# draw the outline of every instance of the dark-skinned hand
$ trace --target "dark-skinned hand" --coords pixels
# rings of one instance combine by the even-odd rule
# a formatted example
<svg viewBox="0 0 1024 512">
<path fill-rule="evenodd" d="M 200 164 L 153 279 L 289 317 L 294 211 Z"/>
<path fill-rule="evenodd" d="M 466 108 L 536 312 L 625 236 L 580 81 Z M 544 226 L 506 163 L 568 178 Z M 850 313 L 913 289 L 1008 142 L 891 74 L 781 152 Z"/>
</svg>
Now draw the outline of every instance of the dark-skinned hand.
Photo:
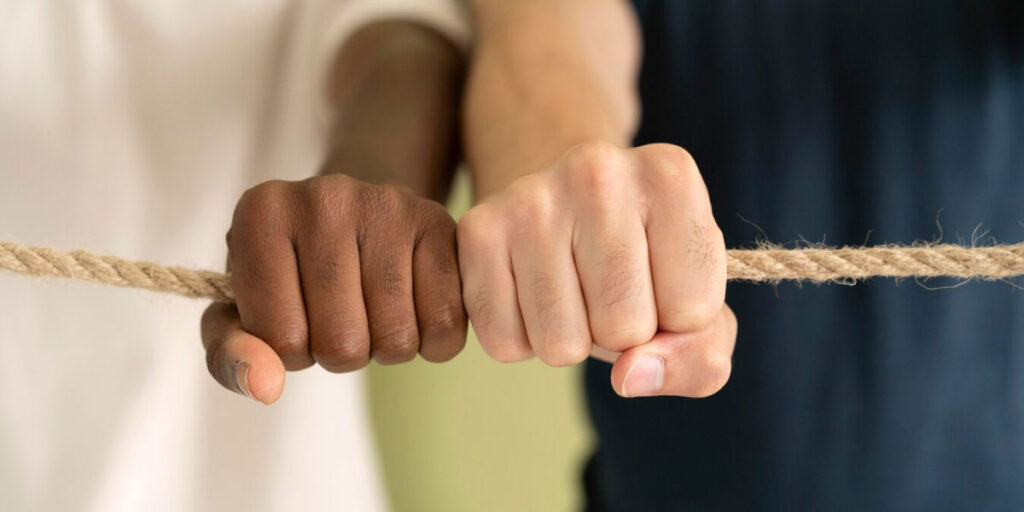
<svg viewBox="0 0 1024 512">
<path fill-rule="evenodd" d="M 298 370 L 317 364 L 330 372 L 349 372 L 366 366 L 371 359 L 387 365 L 409 361 L 419 353 L 425 360 L 439 362 L 453 358 L 465 344 L 467 321 L 461 297 L 454 222 L 441 205 L 394 186 L 368 184 L 344 175 L 328 175 L 297 182 L 271 181 L 248 190 L 238 202 L 228 236 L 229 267 L 238 305 L 212 304 L 202 317 L 202 337 L 210 373 L 222 386 L 268 404 L 277 400 L 283 391 L 286 370 Z"/>
</svg>

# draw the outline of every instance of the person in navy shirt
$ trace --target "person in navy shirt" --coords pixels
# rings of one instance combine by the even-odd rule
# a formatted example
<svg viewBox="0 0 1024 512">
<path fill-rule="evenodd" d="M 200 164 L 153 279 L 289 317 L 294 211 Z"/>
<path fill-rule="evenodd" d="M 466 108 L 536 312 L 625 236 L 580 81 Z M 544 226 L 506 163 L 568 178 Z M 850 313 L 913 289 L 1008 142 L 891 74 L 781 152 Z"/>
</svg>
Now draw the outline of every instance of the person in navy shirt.
<svg viewBox="0 0 1024 512">
<path fill-rule="evenodd" d="M 1024 9 L 1019 2 L 872 0 L 853 2 L 636 0 L 633 11 L 615 0 L 473 1 L 479 37 L 466 94 L 466 151 L 480 202 L 458 226 L 466 309 L 486 350 L 498 360 L 515 361 L 535 355 L 551 365 L 571 364 L 586 358 L 586 395 L 598 442 L 584 476 L 588 510 L 1016 510 L 1024 508 L 1024 296 L 1010 283 L 875 279 L 851 285 L 724 283 L 724 247 L 750 246 L 759 240 L 823 242 L 830 245 L 905 244 L 939 239 L 962 244 L 1021 241 L 1024 233 Z M 727 302 L 721 316 L 686 325 L 680 318 L 692 283 L 706 275 L 704 304 Z M 688 235 L 684 226 L 671 223 L 692 214 L 709 241 L 663 249 Z M 700 348 L 686 332 L 714 331 L 721 324 L 716 348 Z M 707 201 L 725 242 L 700 219 Z M 705 185 L 677 186 L 696 164 Z M 588 243 L 594 232 L 636 243 Z M 644 218 L 645 238 L 618 225 Z M 609 329 L 607 317 L 630 311 L 615 322 L 626 334 Z M 600 293 L 608 282 L 621 284 L 618 295 Z M 657 364 L 643 366 L 639 354 L 657 354 Z M 685 358 L 703 349 L 701 360 Z"/>
</svg>

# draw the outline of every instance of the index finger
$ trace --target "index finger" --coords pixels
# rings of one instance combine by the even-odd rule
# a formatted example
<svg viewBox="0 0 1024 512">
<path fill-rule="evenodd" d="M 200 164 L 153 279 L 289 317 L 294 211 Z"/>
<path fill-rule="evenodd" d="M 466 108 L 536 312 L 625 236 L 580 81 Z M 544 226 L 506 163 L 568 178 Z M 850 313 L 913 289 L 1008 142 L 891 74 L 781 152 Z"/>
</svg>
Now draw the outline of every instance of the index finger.
<svg viewBox="0 0 1024 512">
<path fill-rule="evenodd" d="M 274 349 L 289 370 L 303 369 L 314 364 L 308 341 L 308 326 L 295 247 L 291 235 L 294 221 L 288 205 L 282 198 L 287 196 L 286 184 L 270 182 L 251 189 L 245 193 L 237 206 L 228 241 L 232 284 L 242 325 L 249 332 L 264 341 Z"/>
</svg>

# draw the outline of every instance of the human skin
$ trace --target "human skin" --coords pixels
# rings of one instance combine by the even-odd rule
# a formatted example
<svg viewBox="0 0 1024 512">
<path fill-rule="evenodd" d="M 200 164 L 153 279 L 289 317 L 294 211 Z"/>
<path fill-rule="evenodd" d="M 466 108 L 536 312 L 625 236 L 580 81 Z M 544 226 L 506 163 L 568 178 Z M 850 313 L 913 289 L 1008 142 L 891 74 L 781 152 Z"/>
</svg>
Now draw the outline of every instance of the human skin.
<svg viewBox="0 0 1024 512">
<path fill-rule="evenodd" d="M 536 356 L 549 365 L 576 365 L 590 355 L 612 362 L 611 385 L 622 396 L 672 395 L 703 398 L 720 390 L 729 378 L 737 321 L 725 302 L 726 258 L 723 236 L 713 217 L 707 192 L 695 160 L 681 147 L 665 144 L 629 148 L 639 111 L 636 85 L 639 50 L 638 28 L 630 7 L 622 0 L 474 0 L 471 4 L 478 38 L 464 99 L 463 140 L 467 162 L 474 178 L 478 203 L 459 220 L 458 241 L 465 305 L 485 351 L 498 361 L 517 361 Z"/>
<path fill-rule="evenodd" d="M 318 364 L 332 373 L 362 369 L 372 358 L 385 365 L 409 361 L 417 355 L 434 362 L 448 361 L 464 347 L 467 321 L 462 302 L 456 251 L 455 224 L 440 203 L 447 195 L 458 158 L 458 110 L 465 68 L 460 54 L 446 39 L 415 23 L 394 21 L 369 25 L 350 37 L 334 59 L 328 91 L 336 116 L 329 151 L 320 176 L 297 182 L 272 181 L 247 190 L 239 200 L 227 238 L 231 276 L 238 305 L 212 304 L 203 315 L 201 330 L 210 374 L 224 387 L 270 405 L 283 392 L 285 373 Z"/>
</svg>

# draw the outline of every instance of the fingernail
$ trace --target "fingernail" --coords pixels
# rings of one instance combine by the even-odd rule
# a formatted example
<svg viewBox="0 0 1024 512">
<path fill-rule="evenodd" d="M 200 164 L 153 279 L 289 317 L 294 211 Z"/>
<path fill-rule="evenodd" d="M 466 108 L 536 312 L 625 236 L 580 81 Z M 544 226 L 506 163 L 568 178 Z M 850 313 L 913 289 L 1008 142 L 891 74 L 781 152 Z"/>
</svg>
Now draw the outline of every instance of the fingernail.
<svg viewBox="0 0 1024 512">
<path fill-rule="evenodd" d="M 236 361 L 233 366 L 235 383 L 238 391 L 249 398 L 255 400 L 248 383 L 248 374 L 250 366 L 246 361 Z"/>
<path fill-rule="evenodd" d="M 624 397 L 647 396 L 656 394 L 661 391 L 664 380 L 664 361 L 658 356 L 645 356 L 634 363 L 627 373 L 622 386 L 622 393 Z"/>
</svg>

